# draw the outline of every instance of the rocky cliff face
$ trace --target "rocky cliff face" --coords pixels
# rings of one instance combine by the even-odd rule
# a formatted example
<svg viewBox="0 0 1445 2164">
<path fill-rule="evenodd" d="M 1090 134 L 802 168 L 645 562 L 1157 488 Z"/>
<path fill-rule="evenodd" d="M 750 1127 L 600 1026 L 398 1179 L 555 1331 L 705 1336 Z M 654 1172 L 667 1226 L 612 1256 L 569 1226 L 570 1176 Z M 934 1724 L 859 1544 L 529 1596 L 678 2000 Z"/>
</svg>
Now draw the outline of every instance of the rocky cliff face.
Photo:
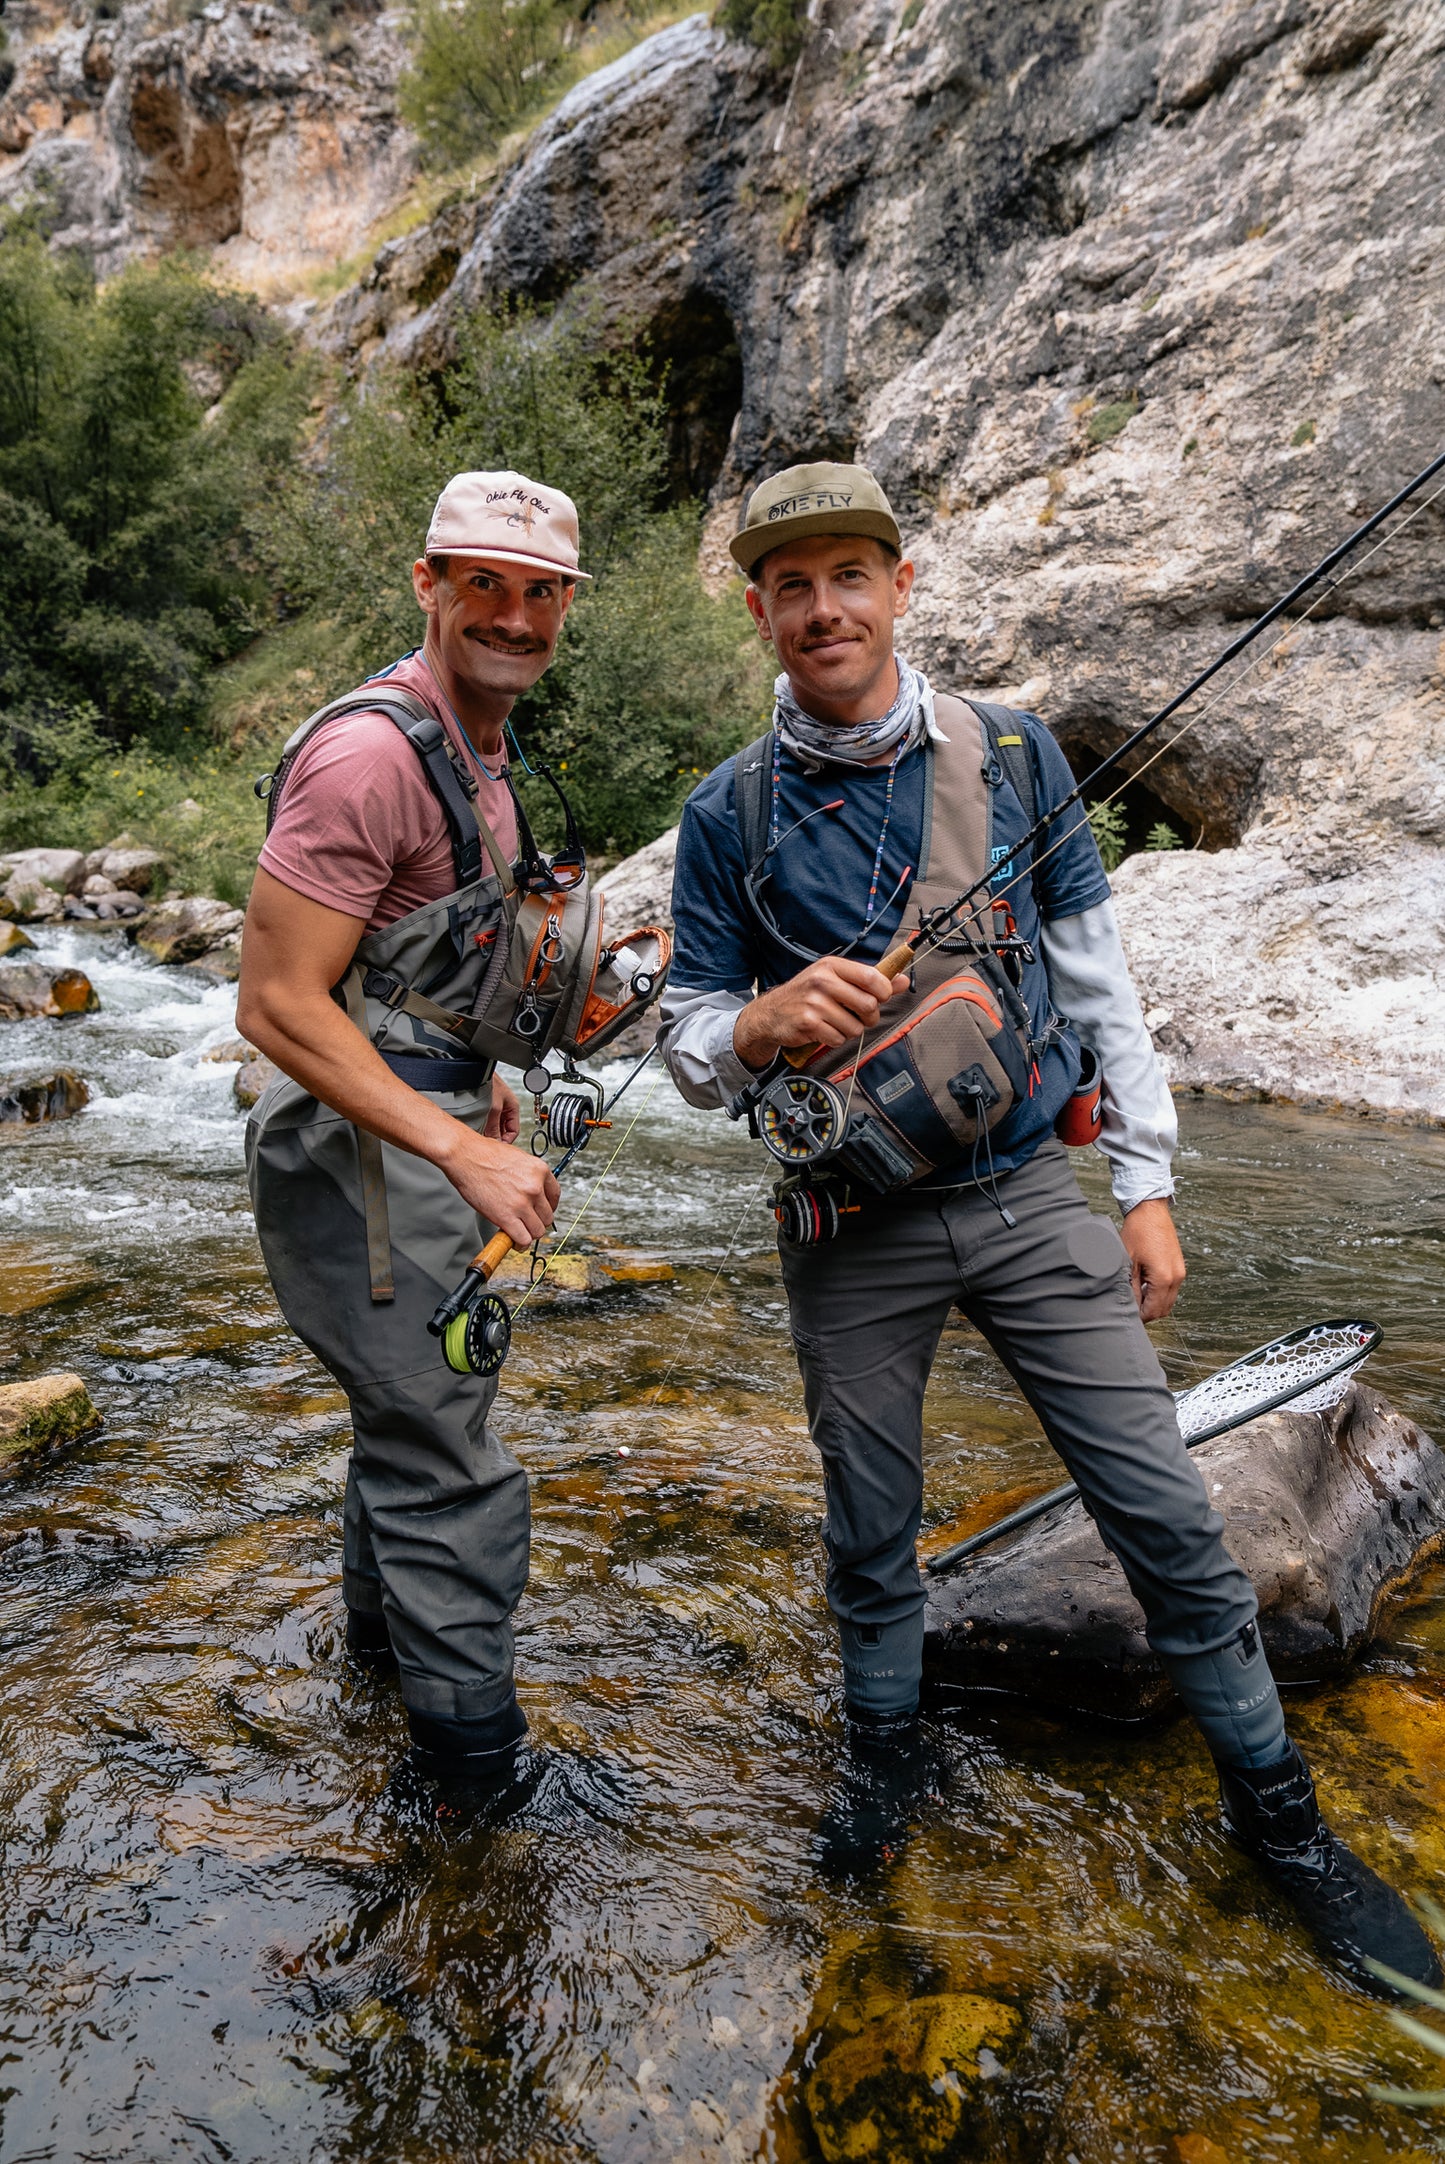
<svg viewBox="0 0 1445 2164">
<path fill-rule="evenodd" d="M 645 324 L 671 369 L 679 476 L 711 493 L 713 561 L 747 483 L 766 466 L 815 455 L 862 456 L 880 473 L 903 513 L 920 574 L 908 650 L 947 684 L 1033 705 L 1080 767 L 1111 746 L 1346 529 L 1445 443 L 1445 15 L 1434 0 L 1043 0 L 1027 10 L 975 0 L 825 0 L 791 86 L 697 15 L 577 89 L 492 190 L 388 248 L 315 327 L 323 344 L 357 364 L 445 351 L 460 312 L 508 292 Z M 1195 848 L 1128 859 L 1116 887 L 1145 999 L 1177 1080 L 1444 1115 L 1445 565 L 1437 504 L 1286 637 L 1245 680 L 1199 702 L 1189 734 L 1137 775 L 1126 801 L 1135 834 L 1162 817 Z"/>
<path fill-rule="evenodd" d="M 211 250 L 223 272 L 264 292 L 351 255 L 372 225 L 398 202 L 415 174 L 414 145 L 398 122 L 393 89 L 403 56 L 394 32 L 366 1 L 305 16 L 265 4 L 212 4 L 191 13 L 146 0 L 115 8 L 45 0 L 12 0 L 4 12 L 13 77 L 0 103 L 0 205 L 43 199 L 61 242 L 88 248 L 105 275 L 131 257 L 180 249 Z"/>
</svg>

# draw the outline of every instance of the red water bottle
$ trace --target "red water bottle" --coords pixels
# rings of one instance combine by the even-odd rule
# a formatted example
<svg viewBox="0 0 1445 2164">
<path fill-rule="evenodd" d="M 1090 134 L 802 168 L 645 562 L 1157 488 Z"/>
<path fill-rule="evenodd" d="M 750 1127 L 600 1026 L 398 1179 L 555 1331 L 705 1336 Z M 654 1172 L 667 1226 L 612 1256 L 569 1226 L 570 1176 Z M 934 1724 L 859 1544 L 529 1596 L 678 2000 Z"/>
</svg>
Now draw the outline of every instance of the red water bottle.
<svg viewBox="0 0 1445 2164">
<path fill-rule="evenodd" d="M 1079 1080 L 1055 1122 L 1055 1134 L 1069 1147 L 1085 1147 L 1097 1141 L 1102 1127 L 1102 1079 L 1098 1063 L 1092 1052 L 1085 1048 L 1082 1052 L 1082 1066 Z"/>
</svg>

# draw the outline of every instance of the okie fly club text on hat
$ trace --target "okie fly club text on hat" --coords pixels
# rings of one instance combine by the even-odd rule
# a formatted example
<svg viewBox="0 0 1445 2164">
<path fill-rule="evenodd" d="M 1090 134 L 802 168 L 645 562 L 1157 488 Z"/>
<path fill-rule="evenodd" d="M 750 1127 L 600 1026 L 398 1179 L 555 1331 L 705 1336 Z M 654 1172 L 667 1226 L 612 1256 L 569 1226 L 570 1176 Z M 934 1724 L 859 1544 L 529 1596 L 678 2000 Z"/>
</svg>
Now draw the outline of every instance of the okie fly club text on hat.
<svg viewBox="0 0 1445 2164">
<path fill-rule="evenodd" d="M 471 557 L 517 564 L 570 580 L 588 580 L 591 575 L 579 569 L 579 529 L 577 509 L 570 497 L 511 470 L 461 473 L 453 477 L 438 496 L 426 537 L 425 554 Z"/>
<path fill-rule="evenodd" d="M 834 462 L 818 462 L 788 468 L 761 481 L 749 499 L 743 525 L 728 545 L 735 562 L 750 575 L 768 552 L 792 542 L 821 535 L 877 539 L 896 551 L 902 548 L 900 530 L 888 498 L 873 474 L 863 466 Z"/>
</svg>

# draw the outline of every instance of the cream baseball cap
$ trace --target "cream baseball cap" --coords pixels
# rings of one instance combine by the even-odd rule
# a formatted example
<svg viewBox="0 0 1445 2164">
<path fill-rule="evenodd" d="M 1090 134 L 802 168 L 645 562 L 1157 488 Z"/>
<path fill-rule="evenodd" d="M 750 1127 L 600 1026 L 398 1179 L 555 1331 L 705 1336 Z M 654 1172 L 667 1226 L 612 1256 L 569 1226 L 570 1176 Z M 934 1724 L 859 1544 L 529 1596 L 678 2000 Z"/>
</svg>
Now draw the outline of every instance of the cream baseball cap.
<svg viewBox="0 0 1445 2164">
<path fill-rule="evenodd" d="M 424 554 L 473 556 L 506 561 L 580 580 L 592 576 L 578 569 L 579 529 L 577 509 L 570 496 L 513 471 L 460 472 L 447 483 L 437 500 L 426 537 Z"/>
<path fill-rule="evenodd" d="M 901 550 L 901 538 L 897 521 L 882 487 L 867 468 L 853 464 L 819 462 L 791 467 L 765 479 L 751 494 L 742 528 L 728 544 L 734 560 L 750 575 L 767 552 L 788 542 L 822 534 L 872 537 Z"/>
</svg>

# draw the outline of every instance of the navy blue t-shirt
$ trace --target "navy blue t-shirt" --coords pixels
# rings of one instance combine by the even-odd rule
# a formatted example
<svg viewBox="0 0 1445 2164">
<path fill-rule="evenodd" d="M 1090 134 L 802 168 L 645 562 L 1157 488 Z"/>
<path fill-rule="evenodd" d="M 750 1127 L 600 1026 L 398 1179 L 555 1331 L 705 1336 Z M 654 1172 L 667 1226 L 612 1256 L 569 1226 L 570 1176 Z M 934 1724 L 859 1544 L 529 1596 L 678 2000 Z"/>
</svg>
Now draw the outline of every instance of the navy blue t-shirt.
<svg viewBox="0 0 1445 2164">
<path fill-rule="evenodd" d="M 899 760 L 874 910 L 909 872 L 898 897 L 861 940 L 888 785 L 888 767 L 808 770 L 786 753 L 780 755 L 776 829 L 781 834 L 806 813 L 843 799 L 782 841 L 770 862 L 769 904 L 787 939 L 818 954 L 846 948 L 857 960 L 879 960 L 911 915 L 907 901 L 922 849 L 925 751 L 918 747 Z M 805 965 L 764 932 L 744 892 L 745 859 L 734 799 L 734 763 L 731 758 L 713 770 L 689 797 L 682 814 L 673 890 L 675 944 L 670 983 L 678 989 L 725 990 L 745 996 L 788 979 Z M 1110 889 L 1082 809 L 1075 804 L 1049 829 L 1038 847 L 1039 900 L 1046 920 L 1077 914 L 1108 898 Z M 1025 1162 L 1047 1137 L 1079 1074 L 1079 1051 L 1071 1032 L 1054 1037 L 1040 1063 L 1041 1084 L 1009 1114 L 992 1136 L 993 1165 L 1001 1172 Z M 992 809 L 993 893 L 1007 895 L 1021 935 L 1038 949 L 1039 913 L 1027 855 L 1016 847 L 1032 821 L 1005 777 L 995 785 Z M 1026 714 L 1022 729 L 1034 763 L 1039 808 L 1056 803 L 1075 786 L 1064 756 L 1043 723 Z M 1025 967 L 1022 989 L 1038 1034 L 1049 1013 L 1047 976 L 1040 957 Z M 921 1184 L 943 1185 L 969 1181 L 972 1168 L 962 1159 Z"/>
</svg>

